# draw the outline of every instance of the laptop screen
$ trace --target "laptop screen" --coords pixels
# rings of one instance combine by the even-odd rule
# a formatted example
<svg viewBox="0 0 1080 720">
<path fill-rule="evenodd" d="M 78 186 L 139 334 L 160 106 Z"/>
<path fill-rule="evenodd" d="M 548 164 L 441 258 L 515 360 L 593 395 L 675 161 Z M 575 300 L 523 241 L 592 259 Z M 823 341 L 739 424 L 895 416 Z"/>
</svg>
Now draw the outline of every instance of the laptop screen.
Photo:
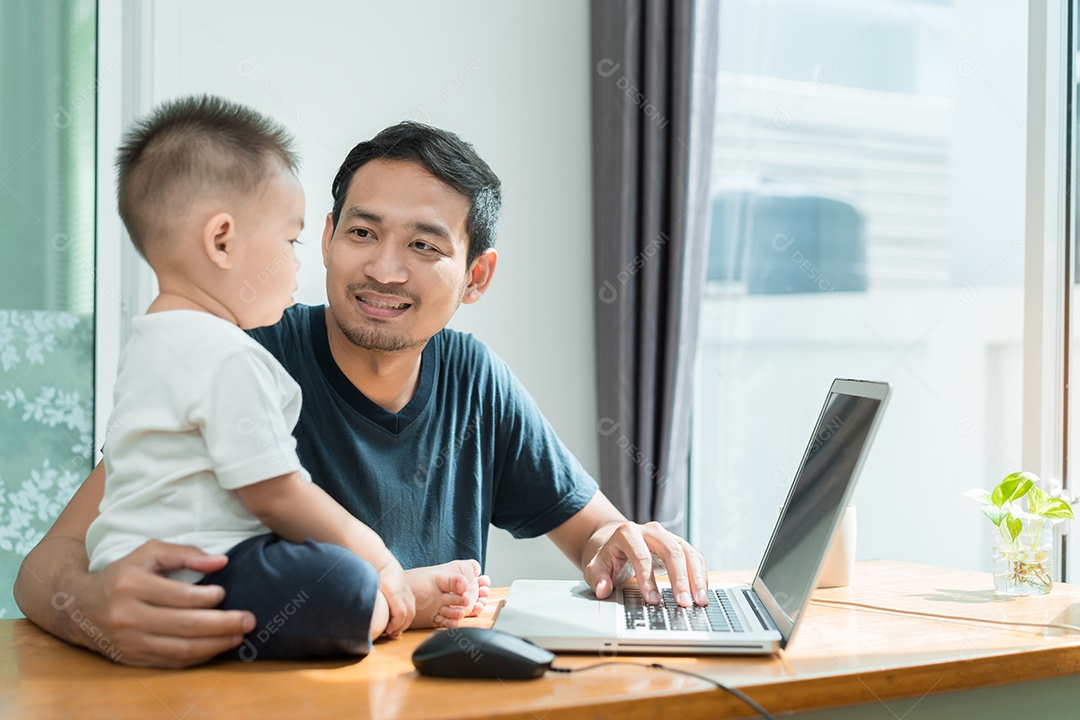
<svg viewBox="0 0 1080 720">
<path fill-rule="evenodd" d="M 854 488 L 856 477 L 887 393 L 887 386 L 881 383 L 838 380 L 831 389 L 792 486 L 754 584 L 787 641 L 806 606 L 830 540 Z"/>
</svg>

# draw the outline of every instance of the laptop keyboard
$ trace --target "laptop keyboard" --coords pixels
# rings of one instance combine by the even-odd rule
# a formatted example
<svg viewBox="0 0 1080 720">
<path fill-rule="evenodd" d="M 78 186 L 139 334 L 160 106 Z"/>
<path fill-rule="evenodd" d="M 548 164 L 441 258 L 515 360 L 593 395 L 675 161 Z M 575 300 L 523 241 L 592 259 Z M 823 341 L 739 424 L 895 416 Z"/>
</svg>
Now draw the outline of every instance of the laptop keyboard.
<svg viewBox="0 0 1080 720">
<path fill-rule="evenodd" d="M 623 588 L 623 605 L 627 630 L 675 630 L 729 632 L 740 632 L 744 631 L 731 599 L 725 591 L 708 590 L 709 604 L 704 607 L 695 604 L 688 608 L 681 607 L 676 603 L 671 588 L 661 589 L 661 603 L 657 605 L 645 604 L 638 588 Z"/>
</svg>

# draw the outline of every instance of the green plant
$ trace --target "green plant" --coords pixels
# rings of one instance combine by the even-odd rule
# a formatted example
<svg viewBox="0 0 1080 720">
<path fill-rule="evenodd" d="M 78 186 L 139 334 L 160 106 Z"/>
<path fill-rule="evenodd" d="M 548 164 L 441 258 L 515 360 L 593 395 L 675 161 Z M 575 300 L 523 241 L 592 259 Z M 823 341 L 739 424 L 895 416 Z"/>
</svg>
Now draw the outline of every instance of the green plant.
<svg viewBox="0 0 1080 720">
<path fill-rule="evenodd" d="M 1026 472 L 1015 472 L 1008 475 L 991 491 L 980 489 L 968 490 L 965 495 L 983 503 L 982 512 L 1001 530 L 1003 538 L 1010 542 L 1015 542 L 1023 527 L 1022 519 L 1034 520 L 1039 526 L 1046 521 L 1057 522 L 1074 518 L 1073 510 L 1066 500 L 1051 496 L 1036 485 L 1040 480 L 1035 474 Z M 1026 498 L 1027 510 L 1022 509 L 1017 503 Z"/>
<path fill-rule="evenodd" d="M 1052 565 L 1053 553 L 1052 540 L 1047 523 L 1054 524 L 1074 517 L 1072 509 L 1067 501 L 1050 495 L 1037 486 L 1039 478 L 1032 473 L 1016 472 L 1008 475 L 991 491 L 978 489 L 964 493 L 982 503 L 982 511 L 997 527 L 994 537 L 992 559 L 996 592 L 1013 595 L 1043 594 L 1049 592 L 1052 582 Z"/>
</svg>

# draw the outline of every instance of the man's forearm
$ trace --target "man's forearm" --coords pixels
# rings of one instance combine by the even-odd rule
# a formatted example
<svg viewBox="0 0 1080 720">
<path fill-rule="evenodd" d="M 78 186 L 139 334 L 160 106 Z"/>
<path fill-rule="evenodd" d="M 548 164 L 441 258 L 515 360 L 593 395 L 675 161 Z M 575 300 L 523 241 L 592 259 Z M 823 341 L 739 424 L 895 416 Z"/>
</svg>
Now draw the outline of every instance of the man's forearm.
<svg viewBox="0 0 1080 720">
<path fill-rule="evenodd" d="M 610 538 L 620 524 L 626 522 L 626 518 L 598 491 L 585 507 L 561 525 L 549 533 L 549 536 L 565 555 L 583 571 L 601 548 Z"/>
<path fill-rule="evenodd" d="M 87 629 L 79 626 L 87 620 L 79 609 L 80 589 L 89 576 L 89 563 L 84 542 L 71 537 L 55 536 L 44 540 L 27 555 L 20 567 L 13 589 L 17 605 L 27 618 L 48 632 L 74 644 L 90 647 L 92 640 Z"/>
</svg>

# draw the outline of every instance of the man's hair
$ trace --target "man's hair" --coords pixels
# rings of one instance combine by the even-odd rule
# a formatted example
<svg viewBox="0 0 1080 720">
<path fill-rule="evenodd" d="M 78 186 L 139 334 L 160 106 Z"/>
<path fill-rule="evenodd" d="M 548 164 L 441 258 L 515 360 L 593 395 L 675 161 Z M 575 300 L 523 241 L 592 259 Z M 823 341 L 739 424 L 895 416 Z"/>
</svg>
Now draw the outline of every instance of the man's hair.
<svg viewBox="0 0 1080 720">
<path fill-rule="evenodd" d="M 501 183 L 498 177 L 476 152 L 472 145 L 462 140 L 454 133 L 412 121 L 404 121 L 382 131 L 370 140 L 357 144 L 344 160 L 332 184 L 333 207 L 332 214 L 333 227 L 336 229 L 352 179 L 360 167 L 373 160 L 405 161 L 421 164 L 431 174 L 469 199 L 471 206 L 465 223 L 469 240 L 467 266 L 495 243 L 501 203 Z"/>
<path fill-rule="evenodd" d="M 204 192 L 238 199 L 257 190 L 275 169 L 274 158 L 294 174 L 297 170 L 298 158 L 293 148 L 293 137 L 280 125 L 252 109 L 216 96 L 202 95 L 186 97 L 164 103 L 129 128 L 124 135 L 117 157 L 119 213 L 137 250 L 146 258 L 147 247 L 158 236 L 167 234 L 175 217 L 184 215 L 198 193 Z"/>
</svg>

